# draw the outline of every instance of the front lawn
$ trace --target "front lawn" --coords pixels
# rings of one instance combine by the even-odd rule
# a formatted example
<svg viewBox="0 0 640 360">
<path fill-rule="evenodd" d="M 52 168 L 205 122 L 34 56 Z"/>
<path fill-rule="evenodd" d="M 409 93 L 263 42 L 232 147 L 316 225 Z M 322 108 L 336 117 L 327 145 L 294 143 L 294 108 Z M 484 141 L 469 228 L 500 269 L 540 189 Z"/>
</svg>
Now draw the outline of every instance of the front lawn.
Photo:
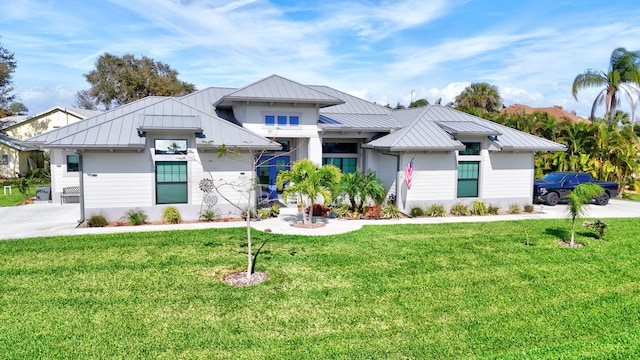
<svg viewBox="0 0 640 360">
<path fill-rule="evenodd" d="M 15 181 L 9 180 L 0 181 L 0 186 L 2 190 L 2 193 L 0 193 L 0 207 L 14 206 L 19 205 L 24 203 L 25 199 L 24 195 L 20 192 L 18 187 L 15 183 Z M 42 181 L 33 184 L 29 187 L 28 198 L 36 197 L 36 188 L 39 186 L 49 185 L 49 183 Z M 7 189 L 5 194 L 4 186 L 11 186 L 11 192 Z"/>
<path fill-rule="evenodd" d="M 370 359 L 374 358 L 413 359 L 483 358 L 487 359 L 562 358 L 639 359 L 640 353 L 640 220 L 607 219 L 606 241 L 596 240 L 593 231 L 578 229 L 576 240 L 587 245 L 581 248 L 565 248 L 554 241 L 568 236 L 569 220 L 544 220 L 426 225 L 366 226 L 358 232 L 328 237 L 287 236 L 255 232 L 254 247 L 259 252 L 256 267 L 270 276 L 263 284 L 238 289 L 221 283 L 223 274 L 244 268 L 246 244 L 242 228 L 69 237 L 0 241 L 0 353 L 5 358 L 138 358 L 266 359 Z M 527 240 L 536 246 L 523 246 Z"/>
</svg>

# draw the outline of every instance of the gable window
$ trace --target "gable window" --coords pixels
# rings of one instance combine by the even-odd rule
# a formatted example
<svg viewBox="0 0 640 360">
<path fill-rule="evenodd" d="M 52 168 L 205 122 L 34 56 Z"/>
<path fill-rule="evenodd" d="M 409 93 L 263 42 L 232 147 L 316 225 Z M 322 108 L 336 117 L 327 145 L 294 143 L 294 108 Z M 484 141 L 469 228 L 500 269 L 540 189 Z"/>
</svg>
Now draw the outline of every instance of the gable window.
<svg viewBox="0 0 640 360">
<path fill-rule="evenodd" d="M 1 165 L 8 165 L 9 161 L 9 157 L 8 154 L 2 154 Z"/>
<path fill-rule="evenodd" d="M 280 126 L 299 126 L 300 122 L 299 116 L 291 115 L 293 116 L 283 115 L 264 115 L 264 124 L 268 126 L 273 126 L 275 125 Z"/>
<path fill-rule="evenodd" d="M 155 154 L 164 155 L 187 154 L 187 140 L 181 139 L 183 140 L 169 139 L 155 139 Z"/>
<path fill-rule="evenodd" d="M 78 172 L 79 170 L 79 156 L 77 155 L 67 155 L 66 158 L 67 172 Z"/>
<path fill-rule="evenodd" d="M 187 162 L 167 161 L 158 161 L 156 164 L 156 204 L 174 204 L 187 203 L 188 201 L 187 174 Z"/>
<path fill-rule="evenodd" d="M 463 144 L 467 147 L 463 150 L 459 150 L 459 155 L 480 155 L 481 146 L 480 142 L 463 142 Z"/>
<path fill-rule="evenodd" d="M 473 197 L 478 197 L 479 171 L 479 162 L 473 161 L 459 161 L 458 164 L 458 177 L 457 196 L 458 198 Z"/>
</svg>

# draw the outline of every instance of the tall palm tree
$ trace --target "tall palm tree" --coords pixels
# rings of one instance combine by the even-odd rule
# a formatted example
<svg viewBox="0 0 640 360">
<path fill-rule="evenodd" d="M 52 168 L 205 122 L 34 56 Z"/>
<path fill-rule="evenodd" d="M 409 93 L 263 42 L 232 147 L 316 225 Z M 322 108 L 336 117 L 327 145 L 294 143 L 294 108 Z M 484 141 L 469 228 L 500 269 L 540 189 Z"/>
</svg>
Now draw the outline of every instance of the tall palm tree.
<svg viewBox="0 0 640 360">
<path fill-rule="evenodd" d="M 290 195 L 298 193 L 308 198 L 310 209 L 308 219 L 303 215 L 303 221 L 306 223 L 311 223 L 313 214 L 313 206 L 319 194 L 323 197 L 325 205 L 330 203 L 342 175 L 339 169 L 333 165 L 326 164 L 320 167 L 308 159 L 304 159 L 295 163 L 290 170 L 281 171 L 277 176 L 276 181 L 276 185 L 279 190 L 282 190 L 285 183 L 289 182 L 290 185 L 282 192 L 285 199 Z"/>
<path fill-rule="evenodd" d="M 496 112 L 500 110 L 502 106 L 502 99 L 499 93 L 498 89 L 495 85 L 491 85 L 485 82 L 481 82 L 479 83 L 473 83 L 467 87 L 455 98 L 454 105 L 456 107 L 481 109 L 487 112 Z"/>
<path fill-rule="evenodd" d="M 611 122 L 622 97 L 626 97 L 631 107 L 634 108 L 636 104 L 636 100 L 640 94 L 640 52 L 636 52 L 628 51 L 624 48 L 618 48 L 613 51 L 610 59 L 609 70 L 606 72 L 593 69 L 588 69 L 581 74 L 577 75 L 573 82 L 572 91 L 573 98 L 577 100 L 577 95 L 579 91 L 585 88 L 596 87 L 605 87 L 596 97 L 592 106 L 591 115 L 591 120 L 595 121 L 595 112 L 597 107 L 603 104 L 605 105 L 605 119 Z"/>
</svg>

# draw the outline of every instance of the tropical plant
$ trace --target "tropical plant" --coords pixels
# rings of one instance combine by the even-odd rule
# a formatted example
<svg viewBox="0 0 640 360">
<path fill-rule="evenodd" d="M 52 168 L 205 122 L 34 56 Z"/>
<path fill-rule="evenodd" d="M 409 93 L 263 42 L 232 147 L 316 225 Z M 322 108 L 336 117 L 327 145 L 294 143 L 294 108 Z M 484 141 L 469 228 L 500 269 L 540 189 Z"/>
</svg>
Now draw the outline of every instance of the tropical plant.
<svg viewBox="0 0 640 360">
<path fill-rule="evenodd" d="M 364 208 L 370 200 L 376 205 L 380 205 L 385 198 L 386 192 L 384 185 L 376 176 L 376 172 L 370 171 L 365 174 L 358 169 L 355 172 L 342 174 L 338 190 L 338 194 L 347 196 L 351 206 L 351 210 L 364 214 Z"/>
<path fill-rule="evenodd" d="M 377 219 L 381 218 L 382 210 L 381 206 L 377 205 L 371 205 L 373 206 L 368 206 L 366 207 L 365 218 L 372 219 Z"/>
<path fill-rule="evenodd" d="M 519 204 L 514 203 L 509 205 L 508 212 L 510 214 L 517 214 L 521 213 L 522 209 Z"/>
<path fill-rule="evenodd" d="M 596 87 L 605 87 L 597 95 L 592 106 L 591 115 L 591 120 L 595 122 L 595 112 L 597 107 L 604 104 L 605 108 L 605 120 L 611 122 L 622 97 L 626 97 L 633 109 L 635 106 L 635 102 L 640 94 L 640 52 L 627 51 L 625 48 L 616 48 L 611 55 L 609 63 L 609 68 L 607 72 L 593 69 L 588 69 L 575 77 L 572 87 L 572 95 L 577 100 L 577 96 L 579 91 L 585 88 Z"/>
<path fill-rule="evenodd" d="M 422 207 L 418 206 L 415 206 L 411 208 L 409 214 L 413 217 L 419 217 L 424 216 L 424 210 Z"/>
<path fill-rule="evenodd" d="M 478 83 L 473 83 L 468 86 L 455 98 L 454 105 L 457 108 L 473 108 L 488 112 L 496 112 L 500 110 L 502 106 L 502 99 L 496 86 L 483 82 Z"/>
<path fill-rule="evenodd" d="M 600 185 L 593 183 L 582 183 L 575 187 L 569 196 L 569 200 L 568 207 L 569 215 L 572 221 L 571 224 L 570 247 L 575 247 L 575 223 L 577 218 L 584 213 L 584 205 L 590 203 L 593 198 L 603 193 L 603 189 Z"/>
<path fill-rule="evenodd" d="M 394 219 L 398 218 L 402 216 L 402 214 L 396 205 L 390 204 L 385 204 L 387 205 L 382 205 L 381 210 L 381 217 L 385 219 Z"/>
<path fill-rule="evenodd" d="M 182 222 L 182 218 L 177 208 L 170 206 L 166 208 L 165 208 L 163 212 L 162 217 L 164 223 L 173 224 L 178 224 Z"/>
<path fill-rule="evenodd" d="M 532 213 L 534 210 L 534 206 L 531 204 L 525 204 L 523 210 L 524 208 L 524 212 L 528 213 Z"/>
<path fill-rule="evenodd" d="M 135 209 L 129 210 L 128 210 L 123 217 L 123 220 L 128 220 L 129 223 L 134 226 L 138 225 L 143 224 L 145 223 L 148 217 L 144 211 L 138 208 Z"/>
<path fill-rule="evenodd" d="M 479 215 L 481 216 L 487 214 L 488 210 L 487 207 L 484 202 L 480 201 L 481 200 L 477 200 L 472 203 L 471 208 L 471 214 L 474 215 Z"/>
<path fill-rule="evenodd" d="M 332 202 L 331 201 L 341 178 L 341 173 L 339 169 L 333 165 L 328 164 L 320 167 L 308 159 L 304 159 L 295 163 L 290 170 L 283 170 L 277 175 L 276 184 L 278 190 L 283 190 L 283 196 L 285 199 L 289 196 L 298 193 L 307 198 L 310 204 L 314 204 L 319 195 L 322 196 L 325 206 Z M 312 222 L 312 213 L 307 217 L 303 215 L 303 221 L 308 224 Z M 283 189 L 285 183 L 289 182 L 289 186 Z"/>
<path fill-rule="evenodd" d="M 219 212 L 213 209 L 206 209 L 200 213 L 200 218 L 203 220 L 207 221 L 211 221 L 220 217 L 220 216 Z"/>
<path fill-rule="evenodd" d="M 488 214 L 495 215 L 497 215 L 499 212 L 500 208 L 498 206 L 491 204 L 487 207 L 487 210 Z"/>
<path fill-rule="evenodd" d="M 88 227 L 104 227 L 108 225 L 108 221 L 106 219 L 103 215 L 92 215 L 87 222 Z"/>
<path fill-rule="evenodd" d="M 431 217 L 445 217 L 447 216 L 447 212 L 443 204 L 433 204 L 426 208 L 425 215 Z"/>
<path fill-rule="evenodd" d="M 466 216 L 470 215 L 470 211 L 468 205 L 461 203 L 457 203 L 452 205 L 450 209 L 450 213 L 455 216 Z"/>
</svg>

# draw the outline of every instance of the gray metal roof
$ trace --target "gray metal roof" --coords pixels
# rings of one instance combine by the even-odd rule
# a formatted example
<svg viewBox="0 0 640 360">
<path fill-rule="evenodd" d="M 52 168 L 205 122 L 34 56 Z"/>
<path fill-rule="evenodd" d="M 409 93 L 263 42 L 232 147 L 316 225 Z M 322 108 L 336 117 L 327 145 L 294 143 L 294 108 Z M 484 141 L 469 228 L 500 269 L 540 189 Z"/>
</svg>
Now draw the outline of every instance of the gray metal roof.
<svg viewBox="0 0 640 360">
<path fill-rule="evenodd" d="M 345 103 L 320 109 L 321 114 L 327 113 L 336 114 L 340 113 L 349 114 L 370 114 L 383 115 L 390 114 L 392 110 L 383 106 L 378 105 L 327 86 L 309 85 L 308 87 L 336 98 L 340 99 Z"/>
<path fill-rule="evenodd" d="M 464 145 L 453 137 L 456 136 L 491 136 L 492 141 L 496 148 L 506 151 L 562 151 L 566 149 L 563 145 L 495 123 L 451 108 L 438 105 L 431 105 L 426 107 L 395 111 L 392 114 L 398 121 L 406 125 L 403 129 L 369 142 L 365 147 L 376 148 L 392 151 L 407 151 L 414 150 L 437 151 L 448 151 L 464 149 Z"/>
<path fill-rule="evenodd" d="M 221 98 L 237 90 L 236 88 L 210 87 L 205 89 L 180 97 L 180 101 L 203 112 L 211 113 L 214 106 Z"/>
<path fill-rule="evenodd" d="M 326 106 L 342 104 L 344 101 L 301 84 L 275 75 L 268 77 L 240 89 L 225 96 L 214 105 L 219 106 L 229 106 L 238 101 L 248 101 L 286 103 L 305 103 L 318 105 L 322 107 Z"/>
<path fill-rule="evenodd" d="M 197 138 L 198 147 L 215 147 L 223 145 L 241 148 L 280 149 L 280 145 L 243 128 L 210 114 L 200 111 L 181 102 L 177 98 L 159 97 L 151 97 L 121 106 L 92 118 L 31 138 L 28 141 L 41 144 L 46 148 L 142 148 L 145 144 L 145 138 L 139 136 L 138 131 L 139 126 L 148 126 L 148 130 L 159 130 L 158 125 L 165 124 L 181 130 L 190 130 L 197 131 L 196 126 L 200 124 L 204 138 Z"/>
<path fill-rule="evenodd" d="M 194 115 L 160 115 L 157 114 L 153 115 L 143 115 L 137 130 L 144 131 L 174 131 L 176 130 L 187 131 L 202 132 L 202 127 L 201 122 L 199 117 Z"/>
<path fill-rule="evenodd" d="M 363 114 L 341 113 L 321 113 L 319 117 L 319 124 L 324 130 L 333 131 L 331 130 L 340 131 L 350 130 L 359 131 L 365 130 L 372 131 L 389 131 L 402 128 L 402 125 L 397 120 L 390 116 L 385 114 Z"/>
<path fill-rule="evenodd" d="M 2 133 L 0 133 L 0 143 L 17 150 L 20 151 L 25 151 L 38 150 L 38 147 L 32 145 L 26 144 L 22 141 L 18 139 L 9 136 Z"/>
</svg>

